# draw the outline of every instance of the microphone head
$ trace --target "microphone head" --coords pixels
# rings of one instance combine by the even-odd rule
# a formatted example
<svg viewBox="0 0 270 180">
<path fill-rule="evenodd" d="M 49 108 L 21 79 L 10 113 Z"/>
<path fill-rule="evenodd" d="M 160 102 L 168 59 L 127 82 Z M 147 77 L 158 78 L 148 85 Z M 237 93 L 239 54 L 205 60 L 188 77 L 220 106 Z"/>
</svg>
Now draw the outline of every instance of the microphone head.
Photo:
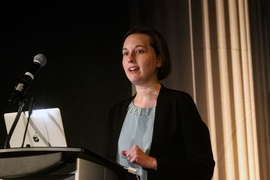
<svg viewBox="0 0 270 180">
<path fill-rule="evenodd" d="M 35 56 L 33 61 L 40 64 L 42 68 L 45 64 L 46 66 L 47 60 L 47 59 L 43 54 L 39 54 Z"/>
</svg>

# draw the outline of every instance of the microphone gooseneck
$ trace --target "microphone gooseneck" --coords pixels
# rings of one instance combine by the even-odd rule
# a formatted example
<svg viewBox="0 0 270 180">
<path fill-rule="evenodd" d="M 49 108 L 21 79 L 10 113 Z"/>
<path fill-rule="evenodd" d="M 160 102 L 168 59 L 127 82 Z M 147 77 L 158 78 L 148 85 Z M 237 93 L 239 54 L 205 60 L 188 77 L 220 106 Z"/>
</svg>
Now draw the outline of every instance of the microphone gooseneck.
<svg viewBox="0 0 270 180">
<path fill-rule="evenodd" d="M 21 147 L 23 148 L 24 146 L 25 141 L 27 132 L 28 130 L 29 123 L 31 119 L 30 118 L 32 114 L 35 104 L 35 99 L 33 96 L 30 101 L 29 107 L 28 116 L 25 129 L 23 137 L 23 139 Z"/>
</svg>

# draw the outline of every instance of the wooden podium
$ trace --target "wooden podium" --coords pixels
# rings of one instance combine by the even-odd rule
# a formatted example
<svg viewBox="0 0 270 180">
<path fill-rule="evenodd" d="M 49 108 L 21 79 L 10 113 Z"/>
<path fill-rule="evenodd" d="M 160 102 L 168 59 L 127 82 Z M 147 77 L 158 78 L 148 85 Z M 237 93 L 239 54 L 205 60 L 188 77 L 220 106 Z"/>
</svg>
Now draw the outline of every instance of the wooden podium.
<svg viewBox="0 0 270 180">
<path fill-rule="evenodd" d="M 0 149 L 0 179 L 19 179 L 24 180 L 33 179 L 37 180 L 41 179 L 58 180 L 132 180 L 136 180 L 139 178 L 135 175 L 130 173 L 122 166 L 118 164 L 108 160 L 96 154 L 89 150 L 82 148 L 72 148 L 58 147 L 50 148 L 44 147 L 46 148 L 20 148 Z"/>
</svg>

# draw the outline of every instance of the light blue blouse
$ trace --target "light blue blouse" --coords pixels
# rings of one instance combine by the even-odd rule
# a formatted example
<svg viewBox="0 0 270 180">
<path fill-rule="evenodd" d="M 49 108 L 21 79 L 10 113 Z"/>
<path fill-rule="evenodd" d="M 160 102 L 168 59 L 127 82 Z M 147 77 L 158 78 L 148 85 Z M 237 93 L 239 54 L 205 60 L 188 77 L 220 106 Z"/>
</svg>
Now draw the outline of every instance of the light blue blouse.
<svg viewBox="0 0 270 180">
<path fill-rule="evenodd" d="M 118 143 L 117 162 L 123 166 L 128 167 L 132 167 L 137 169 L 137 175 L 139 175 L 141 180 L 147 180 L 147 171 L 143 170 L 143 168 L 138 165 L 130 163 L 125 156 L 124 157 L 121 153 L 122 150 L 127 150 L 135 144 L 138 145 L 148 156 L 149 154 L 152 141 L 153 128 L 155 115 L 155 107 L 147 108 L 140 108 L 136 106 L 135 106 L 132 101 L 127 111 L 127 112 L 121 131 L 119 138 Z"/>
</svg>

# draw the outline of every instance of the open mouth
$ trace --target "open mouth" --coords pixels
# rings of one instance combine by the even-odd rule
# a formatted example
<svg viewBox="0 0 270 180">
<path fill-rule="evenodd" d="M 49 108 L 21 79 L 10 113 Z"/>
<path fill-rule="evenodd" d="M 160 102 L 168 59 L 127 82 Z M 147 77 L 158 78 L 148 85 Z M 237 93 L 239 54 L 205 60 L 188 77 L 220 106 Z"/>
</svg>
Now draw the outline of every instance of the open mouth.
<svg viewBox="0 0 270 180">
<path fill-rule="evenodd" d="M 129 71 L 135 71 L 139 69 L 140 68 L 131 67 L 133 68 L 129 68 Z"/>
</svg>

